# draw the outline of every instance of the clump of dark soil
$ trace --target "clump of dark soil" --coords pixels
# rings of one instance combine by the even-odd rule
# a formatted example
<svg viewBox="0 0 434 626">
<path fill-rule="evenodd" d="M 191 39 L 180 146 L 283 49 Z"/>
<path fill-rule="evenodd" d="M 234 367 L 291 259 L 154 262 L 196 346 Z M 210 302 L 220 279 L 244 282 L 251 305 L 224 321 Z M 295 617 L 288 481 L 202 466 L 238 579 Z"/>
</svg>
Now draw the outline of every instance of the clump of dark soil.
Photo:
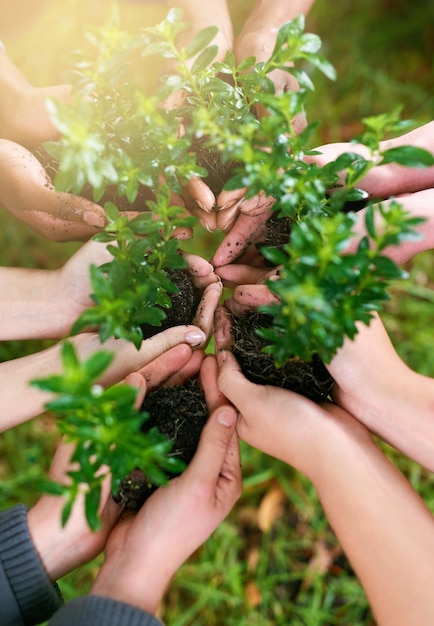
<svg viewBox="0 0 434 626">
<path fill-rule="evenodd" d="M 221 154 L 216 150 L 214 150 L 206 145 L 207 139 L 205 136 L 200 138 L 195 138 L 192 143 L 192 150 L 195 152 L 197 164 L 207 170 L 208 174 L 203 180 L 213 193 L 217 197 L 222 190 L 226 182 L 233 176 L 236 163 L 231 161 L 223 162 L 221 158 Z"/>
<path fill-rule="evenodd" d="M 142 412 L 148 413 L 149 417 L 143 421 L 141 431 L 148 432 L 155 427 L 173 443 L 171 454 L 188 464 L 194 456 L 202 429 L 208 417 L 204 394 L 197 379 L 191 379 L 181 386 L 161 387 L 147 394 L 141 408 Z M 178 292 L 171 294 L 172 307 L 165 310 L 167 317 L 161 326 L 143 325 L 142 328 L 145 338 L 170 327 L 192 323 L 202 293 L 194 287 L 190 274 L 183 269 L 167 271 L 168 277 L 178 287 Z M 115 496 L 115 500 L 123 505 L 126 510 L 137 511 L 157 487 L 150 482 L 143 470 L 136 468 L 121 482 L 120 490 Z M 168 478 L 174 477 L 168 473 Z"/>
<path fill-rule="evenodd" d="M 191 379 L 179 387 L 160 387 L 147 395 L 140 409 L 149 413 L 149 418 L 144 421 L 141 428 L 142 432 L 148 432 L 153 428 L 157 427 L 160 433 L 164 434 L 173 444 L 170 454 L 178 458 L 187 464 L 191 461 L 197 448 L 201 432 L 208 418 L 208 412 L 203 391 L 197 379 Z M 135 511 L 139 510 L 148 497 L 158 488 L 147 479 L 144 472 L 137 468 L 126 477 L 121 483 L 120 489 L 114 498 L 118 503 L 122 503 L 125 509 Z M 174 476 L 168 473 L 168 479 Z"/>
<path fill-rule="evenodd" d="M 254 312 L 239 316 L 232 316 L 232 326 L 231 330 L 233 338 L 232 352 L 236 357 L 245 376 L 254 383 L 281 387 L 298 393 L 318 403 L 325 401 L 329 396 L 335 382 L 318 356 L 314 356 L 311 362 L 306 362 L 297 357 L 291 358 L 280 368 L 275 368 L 273 356 L 262 352 L 267 342 L 254 331 L 260 328 L 270 327 L 272 318 L 267 315 Z"/>
<path fill-rule="evenodd" d="M 169 294 L 172 302 L 171 308 L 164 308 L 164 312 L 166 313 L 166 317 L 161 326 L 157 327 L 149 324 L 143 324 L 141 327 L 144 338 L 152 337 L 155 333 L 174 326 L 188 324 L 192 323 L 202 293 L 194 287 L 190 274 L 185 269 L 177 269 L 175 270 L 167 270 L 168 277 L 177 287 L 179 291 Z"/>
</svg>

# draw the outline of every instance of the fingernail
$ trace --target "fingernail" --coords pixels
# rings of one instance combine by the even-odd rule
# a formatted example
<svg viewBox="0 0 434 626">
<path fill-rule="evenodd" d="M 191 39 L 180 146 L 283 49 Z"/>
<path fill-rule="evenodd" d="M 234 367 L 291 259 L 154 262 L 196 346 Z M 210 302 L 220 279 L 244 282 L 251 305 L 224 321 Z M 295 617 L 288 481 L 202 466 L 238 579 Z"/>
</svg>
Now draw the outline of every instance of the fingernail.
<svg viewBox="0 0 434 626">
<path fill-rule="evenodd" d="M 83 219 L 86 224 L 91 226 L 95 226 L 101 228 L 105 227 L 106 221 L 105 216 L 95 212 L 91 211 L 85 211 L 83 215 Z"/>
<path fill-rule="evenodd" d="M 227 427 L 231 427 L 233 424 L 235 419 L 235 415 L 234 411 L 225 409 L 223 409 L 218 412 L 217 417 L 217 421 L 222 425 Z"/>
<path fill-rule="evenodd" d="M 193 347 L 197 346 L 201 344 L 206 340 L 206 336 L 204 332 L 199 330 L 197 331 L 191 331 L 186 334 L 184 338 L 185 342 L 188 343 Z"/>
<path fill-rule="evenodd" d="M 217 206 L 217 211 L 222 211 L 227 209 L 231 207 L 234 203 L 232 202 L 227 202 L 221 206 Z"/>
<path fill-rule="evenodd" d="M 217 355 L 217 361 L 219 365 L 223 364 L 227 359 L 227 354 L 226 350 L 220 350 Z"/>
<path fill-rule="evenodd" d="M 211 227 L 206 221 L 199 218 L 199 220 L 203 228 L 204 228 L 209 232 L 211 233 L 214 232 L 215 228 L 211 228 Z"/>
<path fill-rule="evenodd" d="M 207 213 L 208 213 L 212 212 L 213 208 L 213 207 L 210 208 L 205 205 L 205 204 L 198 200 L 196 200 L 196 204 L 204 211 Z"/>
</svg>

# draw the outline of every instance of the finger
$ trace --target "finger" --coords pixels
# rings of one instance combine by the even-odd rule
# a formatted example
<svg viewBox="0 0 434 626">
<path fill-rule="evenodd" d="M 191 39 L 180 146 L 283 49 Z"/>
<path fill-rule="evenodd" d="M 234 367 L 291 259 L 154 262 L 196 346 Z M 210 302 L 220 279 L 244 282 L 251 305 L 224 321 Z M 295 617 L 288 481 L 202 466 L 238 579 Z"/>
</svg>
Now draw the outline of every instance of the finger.
<svg viewBox="0 0 434 626">
<path fill-rule="evenodd" d="M 95 227 L 95 229 L 101 229 L 105 227 L 107 221 L 103 207 L 100 206 L 85 198 L 64 192 L 56 192 L 53 187 L 49 185 L 45 182 L 44 188 L 38 188 L 37 194 L 33 196 L 31 206 L 22 207 L 22 211 L 39 211 L 50 215 L 50 216 L 63 222 L 83 223 L 88 226 Z"/>
<path fill-rule="evenodd" d="M 260 412 L 264 394 L 266 393 L 266 387 L 262 385 L 257 385 L 251 382 L 244 376 L 236 359 L 230 351 L 226 350 L 220 350 L 217 354 L 217 359 L 219 370 L 217 381 L 218 388 L 225 397 L 237 408 L 240 413 L 249 413 L 254 408 L 255 413 Z"/>
<path fill-rule="evenodd" d="M 205 290 L 199 304 L 195 315 L 193 321 L 194 324 L 203 330 L 208 340 L 209 340 L 213 332 L 214 314 L 219 302 L 223 289 L 224 288 L 220 280 L 218 282 L 210 284 Z"/>
<path fill-rule="evenodd" d="M 215 273 L 213 265 L 200 256 L 183 252 L 182 254 L 188 265 L 188 271 L 193 279 L 194 286 L 198 289 L 203 289 L 212 283 L 220 281 Z"/>
<path fill-rule="evenodd" d="M 240 451 L 239 438 L 236 429 L 233 433 L 230 441 L 227 450 L 220 472 L 220 483 L 223 479 L 227 481 L 224 487 L 228 488 L 228 483 L 237 491 L 236 498 L 240 497 L 242 490 L 241 456 Z"/>
<path fill-rule="evenodd" d="M 70 466 L 71 458 L 75 449 L 75 443 L 66 443 L 65 439 L 62 439 L 56 450 L 50 467 L 49 476 L 51 480 L 63 484 L 68 484 L 70 480 L 67 475 L 67 471 L 72 468 Z"/>
<path fill-rule="evenodd" d="M 216 250 L 211 262 L 216 268 L 233 262 L 240 257 L 246 248 L 262 238 L 264 232 L 266 219 L 268 219 L 268 215 L 264 212 L 263 214 L 256 216 L 245 215 L 243 214 L 238 217 L 235 224 Z"/>
<path fill-rule="evenodd" d="M 182 385 L 187 381 L 197 376 L 200 370 L 202 362 L 205 357 L 205 352 L 200 349 L 192 352 L 191 357 L 187 363 L 165 381 L 164 386 L 170 387 Z"/>
<path fill-rule="evenodd" d="M 137 372 L 133 372 L 126 377 L 123 384 L 137 388 L 137 393 L 136 400 L 134 404 L 135 408 L 139 409 L 143 402 L 147 390 L 146 381 L 142 375 Z"/>
<path fill-rule="evenodd" d="M 237 218 L 240 212 L 240 207 L 242 203 L 242 199 L 232 205 L 226 209 L 221 209 L 217 212 L 216 216 L 217 224 L 218 228 L 224 231 L 231 229 Z"/>
<path fill-rule="evenodd" d="M 233 292 L 233 299 L 236 304 L 250 308 L 255 308 L 259 306 L 267 305 L 279 302 L 278 298 L 272 294 L 266 285 L 241 285 L 243 286 L 236 287 Z"/>
<path fill-rule="evenodd" d="M 233 343 L 233 337 L 231 332 L 232 316 L 229 310 L 224 306 L 219 306 L 216 310 L 214 318 L 214 338 L 216 355 L 221 350 L 230 350 Z"/>
<path fill-rule="evenodd" d="M 218 388 L 217 383 L 218 367 L 216 359 L 213 355 L 208 355 L 203 361 L 200 372 L 200 382 L 205 395 L 207 406 L 210 413 L 214 411 L 219 407 L 227 404 L 227 400 Z"/>
<path fill-rule="evenodd" d="M 218 195 L 216 202 L 216 206 L 218 211 L 225 210 L 229 208 L 234 204 L 238 203 L 239 201 L 243 199 L 247 192 L 247 188 L 239 188 L 241 189 L 232 190 L 228 191 L 224 190 Z"/>
<path fill-rule="evenodd" d="M 201 178 L 197 176 L 193 176 L 186 184 L 186 189 L 188 196 L 200 209 L 206 213 L 210 213 L 215 206 L 216 200 L 214 195 L 211 190 Z"/>
<path fill-rule="evenodd" d="M 253 217 L 262 215 L 264 217 L 264 221 L 270 217 L 272 213 L 272 207 L 275 203 L 275 199 L 267 196 L 262 192 L 250 198 L 244 199 L 240 206 L 240 212 L 246 215 L 249 215 Z"/>
<path fill-rule="evenodd" d="M 249 265 L 241 264 L 231 264 L 229 265 L 223 266 L 216 269 L 216 274 L 222 279 L 225 286 L 233 288 L 242 285 L 255 284 L 263 281 L 268 274 L 269 273 L 268 268 L 258 267 L 253 267 Z"/>
<path fill-rule="evenodd" d="M 183 196 L 189 213 L 198 219 L 202 227 L 209 232 L 213 232 L 217 227 L 217 223 L 216 214 L 214 211 L 208 212 L 205 211 L 198 206 L 195 201 L 191 199 L 188 195 L 187 190 L 183 190 Z"/>
<path fill-rule="evenodd" d="M 185 344 L 181 344 L 169 350 L 165 353 L 155 359 L 150 363 L 139 370 L 139 373 L 145 378 L 147 386 L 147 390 L 150 391 L 166 383 L 170 386 L 169 382 L 172 376 L 183 368 L 189 361 L 193 353 L 191 347 Z"/>
<path fill-rule="evenodd" d="M 185 472 L 191 478 L 203 484 L 211 486 L 215 486 L 222 470 L 235 429 L 237 414 L 235 409 L 230 406 L 226 405 L 218 408 L 211 414 L 202 432 L 196 454 Z"/>
<path fill-rule="evenodd" d="M 193 348 L 198 348 L 206 344 L 207 337 L 203 331 L 196 326 L 189 325 L 185 326 L 175 326 L 161 332 L 142 342 L 142 347 L 138 351 L 132 343 L 114 339 L 109 339 L 105 344 L 108 350 L 113 349 L 115 357 L 109 368 L 103 375 L 100 382 L 104 384 L 112 384 L 124 378 L 126 374 L 132 371 L 137 371 L 149 364 L 158 357 L 180 344 L 186 343 Z M 80 338 L 80 342 L 77 346 L 80 358 L 84 358 L 95 349 L 95 344 L 99 345 L 99 336 L 82 334 Z"/>
</svg>

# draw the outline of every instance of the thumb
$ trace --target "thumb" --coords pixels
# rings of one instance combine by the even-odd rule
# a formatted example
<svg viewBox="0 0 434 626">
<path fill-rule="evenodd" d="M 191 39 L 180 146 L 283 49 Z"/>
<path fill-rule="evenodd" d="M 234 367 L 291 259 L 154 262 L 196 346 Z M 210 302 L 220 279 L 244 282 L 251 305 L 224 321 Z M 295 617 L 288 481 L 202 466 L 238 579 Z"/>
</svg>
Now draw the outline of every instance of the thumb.
<svg viewBox="0 0 434 626">
<path fill-rule="evenodd" d="M 191 476 L 196 476 L 202 483 L 207 482 L 211 484 L 215 484 L 220 474 L 225 461 L 228 449 L 232 441 L 236 423 L 237 414 L 235 408 L 228 405 L 217 407 L 210 416 L 202 432 L 196 454 L 185 472 Z"/>
<path fill-rule="evenodd" d="M 251 382 L 244 376 L 236 359 L 230 351 L 222 350 L 217 354 L 217 359 L 219 367 L 219 373 L 217 381 L 217 385 L 222 394 L 236 407 L 241 414 L 248 413 L 251 409 L 253 404 L 260 400 L 257 393 L 263 391 L 264 387 L 255 384 Z"/>
</svg>

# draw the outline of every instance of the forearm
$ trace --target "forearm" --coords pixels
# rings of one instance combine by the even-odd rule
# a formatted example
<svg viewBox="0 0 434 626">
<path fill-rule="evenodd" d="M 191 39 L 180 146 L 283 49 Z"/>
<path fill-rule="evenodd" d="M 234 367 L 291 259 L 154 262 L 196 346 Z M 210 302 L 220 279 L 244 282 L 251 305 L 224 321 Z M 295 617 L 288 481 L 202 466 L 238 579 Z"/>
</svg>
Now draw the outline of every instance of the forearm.
<svg viewBox="0 0 434 626">
<path fill-rule="evenodd" d="M 0 375 L 2 382 L 2 393 L 0 401 L 0 432 L 6 430 L 35 417 L 43 412 L 45 403 L 51 399 L 51 395 L 30 386 L 30 381 L 62 372 L 61 353 L 61 344 L 57 344 L 41 352 L 0 364 Z M 194 326 L 177 326 L 157 334 L 143 342 L 140 351 L 131 343 L 123 340 L 109 339 L 102 346 L 97 333 L 83 333 L 70 339 L 74 345 L 80 362 L 85 360 L 98 351 L 114 352 L 113 360 L 98 382 L 105 386 L 117 383 L 131 373 L 139 370 L 165 352 L 182 343 L 186 343 L 194 347 L 205 342 L 205 334 Z"/>
<path fill-rule="evenodd" d="M 0 268 L 0 291 L 3 296 L 0 306 L 0 340 L 18 340 L 41 338 L 59 338 L 68 332 L 70 325 L 67 312 L 63 310 L 62 304 L 64 300 L 56 282 L 56 271 L 18 268 Z"/>
<path fill-rule="evenodd" d="M 429 625 L 434 622 L 434 601 L 431 589 L 434 572 L 434 527 L 432 515 L 410 485 L 374 444 L 365 435 L 359 436 L 346 433 L 343 437 L 336 439 L 332 451 L 323 462 L 319 462 L 311 477 L 328 518 L 359 579 L 365 590 L 379 624 L 383 626 Z"/>
<path fill-rule="evenodd" d="M 333 396 L 336 403 L 353 415 L 371 431 L 417 462 L 434 471 L 434 379 L 419 374 L 410 369 L 398 356 L 380 319 L 376 315 L 368 327 L 360 322 L 357 334 L 353 340 L 347 338 L 343 346 L 327 367 L 336 382 Z"/>
<path fill-rule="evenodd" d="M 148 567 L 142 566 L 138 572 L 127 565 L 125 570 L 116 567 L 114 570 L 105 564 L 100 570 L 90 592 L 91 595 L 103 597 L 128 604 L 153 615 L 156 613 L 166 590 L 169 585 L 173 575 L 172 571 L 166 571 L 161 559 L 157 557 L 150 560 Z"/>
</svg>

